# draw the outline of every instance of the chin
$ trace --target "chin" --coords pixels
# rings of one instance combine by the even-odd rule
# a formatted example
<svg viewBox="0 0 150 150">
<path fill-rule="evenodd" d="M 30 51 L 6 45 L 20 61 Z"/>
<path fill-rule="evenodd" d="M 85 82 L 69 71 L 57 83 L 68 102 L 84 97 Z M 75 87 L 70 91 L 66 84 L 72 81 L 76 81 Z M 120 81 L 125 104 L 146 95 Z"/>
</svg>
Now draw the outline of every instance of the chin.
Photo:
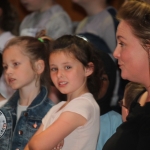
<svg viewBox="0 0 150 150">
<path fill-rule="evenodd" d="M 131 75 L 127 73 L 129 72 L 125 72 L 121 70 L 121 75 L 122 79 L 127 80 L 131 81 L 129 80 L 133 81 L 129 78 L 131 77 L 128 75 Z"/>
<path fill-rule="evenodd" d="M 68 94 L 68 92 L 62 91 L 59 92 L 63 94 Z"/>
<path fill-rule="evenodd" d="M 14 87 L 10 87 L 14 90 L 18 90 L 20 88 Z"/>
<path fill-rule="evenodd" d="M 122 72 L 121 75 L 122 79 L 128 80 L 129 79 L 125 76 L 127 75 L 124 75 Z"/>
</svg>

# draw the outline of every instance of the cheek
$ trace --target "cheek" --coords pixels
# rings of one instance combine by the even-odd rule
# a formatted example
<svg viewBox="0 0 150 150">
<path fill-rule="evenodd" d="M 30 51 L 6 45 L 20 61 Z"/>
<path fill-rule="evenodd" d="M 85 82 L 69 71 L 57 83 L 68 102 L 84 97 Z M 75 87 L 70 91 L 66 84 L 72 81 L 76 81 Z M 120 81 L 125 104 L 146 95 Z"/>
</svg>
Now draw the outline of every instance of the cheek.
<svg viewBox="0 0 150 150">
<path fill-rule="evenodd" d="M 55 81 L 55 77 L 54 73 L 50 73 L 50 77 L 53 83 Z"/>
<path fill-rule="evenodd" d="M 4 70 L 3 75 L 4 80 L 7 80 L 7 76 L 5 71 Z"/>
<path fill-rule="evenodd" d="M 5 81 L 7 82 L 5 83 L 8 83 L 7 76 L 5 73 L 3 73 L 1 79 Z"/>
</svg>

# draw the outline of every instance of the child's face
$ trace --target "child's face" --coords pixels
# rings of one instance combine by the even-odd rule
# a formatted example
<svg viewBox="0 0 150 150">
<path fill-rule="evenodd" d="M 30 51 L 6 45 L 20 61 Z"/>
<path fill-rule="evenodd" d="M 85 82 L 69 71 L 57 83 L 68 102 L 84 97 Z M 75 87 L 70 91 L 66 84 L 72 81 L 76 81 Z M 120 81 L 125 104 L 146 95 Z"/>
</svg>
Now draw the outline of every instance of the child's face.
<svg viewBox="0 0 150 150">
<path fill-rule="evenodd" d="M 20 0 L 24 7 L 29 11 L 44 11 L 48 6 L 48 4 L 50 0 Z"/>
<path fill-rule="evenodd" d="M 100 99 L 104 97 L 107 92 L 109 85 L 109 80 L 107 74 L 103 74 L 102 77 L 102 85 L 99 92 L 98 99 Z"/>
<path fill-rule="evenodd" d="M 31 87 L 35 86 L 36 78 L 35 72 L 33 70 L 31 66 L 31 64 L 28 56 L 24 55 L 21 50 L 23 49 L 19 46 L 11 46 L 3 52 L 3 61 L 4 75 L 7 83 L 12 89 L 16 89 L 25 88 L 29 89 L 29 87 Z"/>
<path fill-rule="evenodd" d="M 73 96 L 78 96 L 83 93 L 87 92 L 87 87 L 86 82 L 87 76 L 88 76 L 92 73 L 89 73 L 87 69 L 83 66 L 81 62 L 76 59 L 72 54 L 68 54 L 61 52 L 55 52 L 57 53 L 52 53 L 50 56 L 49 62 L 50 66 L 50 76 L 54 84 L 59 91 L 64 94 L 69 94 Z"/>
</svg>

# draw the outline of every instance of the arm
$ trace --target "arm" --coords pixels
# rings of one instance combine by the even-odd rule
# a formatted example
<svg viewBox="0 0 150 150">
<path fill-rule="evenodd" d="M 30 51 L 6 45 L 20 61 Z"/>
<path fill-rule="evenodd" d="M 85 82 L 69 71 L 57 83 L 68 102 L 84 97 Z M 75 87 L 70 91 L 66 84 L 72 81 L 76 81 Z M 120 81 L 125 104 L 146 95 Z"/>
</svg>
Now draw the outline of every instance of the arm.
<svg viewBox="0 0 150 150">
<path fill-rule="evenodd" d="M 54 148 L 59 143 L 68 135 L 78 127 L 81 126 L 83 126 L 87 121 L 84 117 L 76 113 L 70 112 L 69 111 L 61 114 L 59 118 L 50 126 L 45 130 L 44 131 L 40 131 L 43 129 L 42 125 L 38 131 L 31 139 L 26 147 L 26 149 L 24 150 L 50 150 Z"/>
<path fill-rule="evenodd" d="M 42 123 L 40 127 L 38 130 L 33 136 L 33 137 L 41 133 L 43 130 L 44 125 Z M 29 150 L 28 142 L 24 150 Z"/>
</svg>

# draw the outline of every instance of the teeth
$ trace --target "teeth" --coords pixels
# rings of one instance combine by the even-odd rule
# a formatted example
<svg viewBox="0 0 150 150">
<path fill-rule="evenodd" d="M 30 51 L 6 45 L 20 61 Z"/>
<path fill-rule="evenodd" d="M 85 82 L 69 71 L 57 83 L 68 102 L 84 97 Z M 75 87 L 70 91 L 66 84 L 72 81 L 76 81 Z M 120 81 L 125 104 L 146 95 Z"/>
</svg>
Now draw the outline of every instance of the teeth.
<svg viewBox="0 0 150 150">
<path fill-rule="evenodd" d="M 63 85 L 67 83 L 68 82 L 61 82 L 58 84 Z"/>
</svg>

